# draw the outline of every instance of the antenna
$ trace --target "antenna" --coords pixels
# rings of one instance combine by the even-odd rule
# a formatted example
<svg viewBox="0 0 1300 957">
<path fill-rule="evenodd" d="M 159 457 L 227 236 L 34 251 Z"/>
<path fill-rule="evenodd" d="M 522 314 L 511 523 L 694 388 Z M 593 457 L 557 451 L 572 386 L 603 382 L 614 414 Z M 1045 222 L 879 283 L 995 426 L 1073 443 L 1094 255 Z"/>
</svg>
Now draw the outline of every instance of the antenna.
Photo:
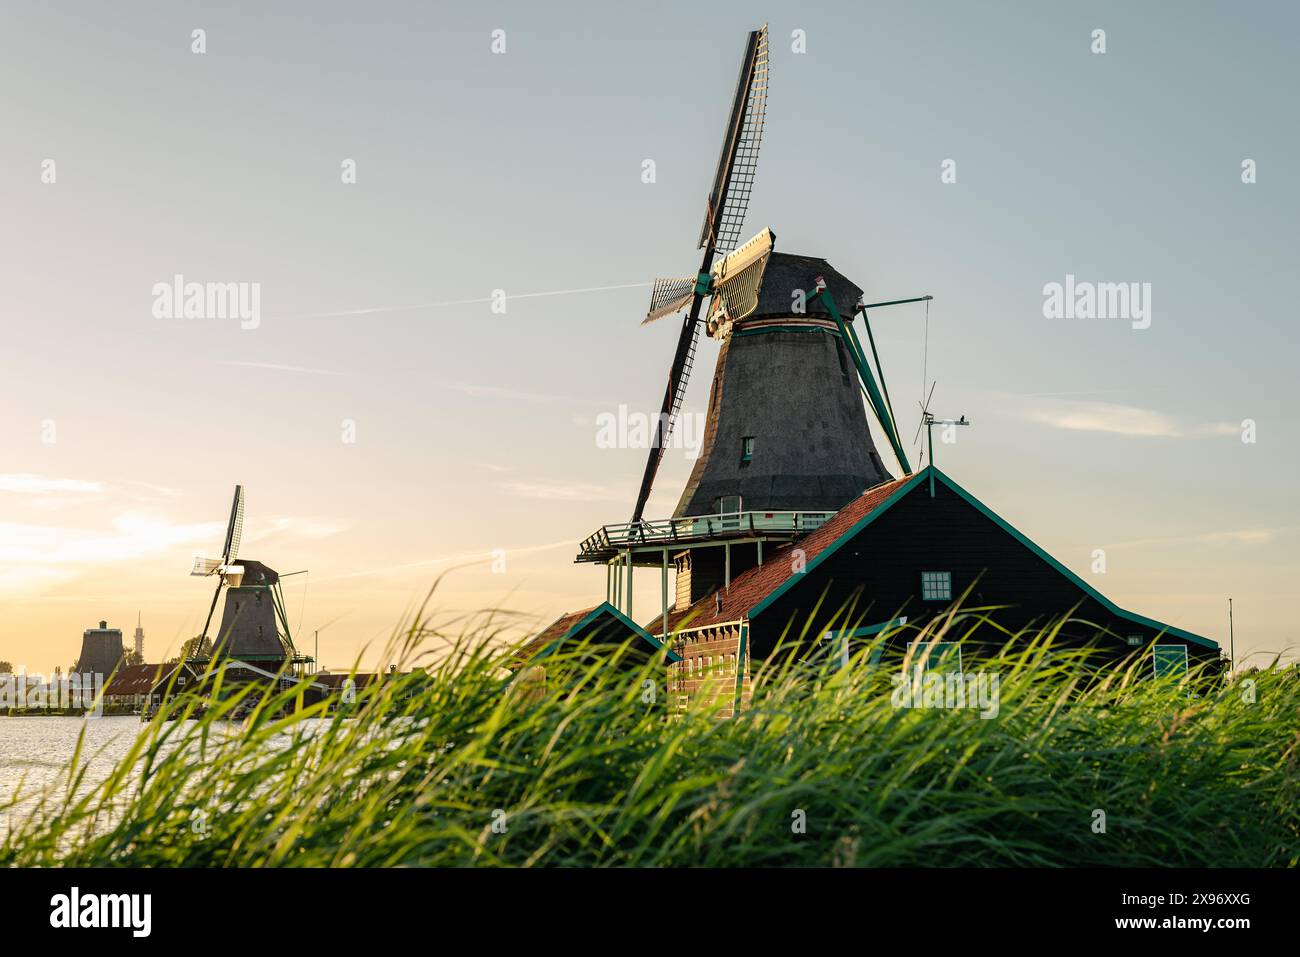
<svg viewBox="0 0 1300 957">
<path fill-rule="evenodd" d="M 1235 641 L 1233 627 L 1233 600 L 1230 596 L 1228 600 L 1229 608 L 1230 654 L 1230 662 L 1229 675 L 1235 667 Z"/>
<path fill-rule="evenodd" d="M 937 418 L 923 406 L 922 423 L 927 429 L 927 442 L 928 446 L 927 463 L 929 470 L 930 497 L 934 497 L 933 426 L 936 422 L 945 426 L 967 426 L 971 424 L 963 414 L 958 420 Z"/>
<path fill-rule="evenodd" d="M 921 409 L 921 417 L 918 423 L 918 428 L 914 436 L 913 443 L 919 454 L 920 448 L 920 442 L 919 442 L 921 431 L 926 426 L 926 420 L 929 415 L 929 405 L 934 393 L 935 388 L 937 385 L 937 379 L 931 386 L 929 394 L 925 399 L 924 403 L 917 402 Z"/>
<path fill-rule="evenodd" d="M 700 266 L 694 279 L 659 280 L 655 285 L 647 321 L 689 307 L 679 334 L 657 423 L 632 518 L 633 525 L 640 522 L 693 368 L 702 299 L 717 291 L 711 271 L 716 252 L 730 252 L 739 239 L 752 190 L 765 118 L 769 71 L 767 24 L 749 34 L 713 183 L 708 199 L 698 245 L 704 251 Z"/>
</svg>

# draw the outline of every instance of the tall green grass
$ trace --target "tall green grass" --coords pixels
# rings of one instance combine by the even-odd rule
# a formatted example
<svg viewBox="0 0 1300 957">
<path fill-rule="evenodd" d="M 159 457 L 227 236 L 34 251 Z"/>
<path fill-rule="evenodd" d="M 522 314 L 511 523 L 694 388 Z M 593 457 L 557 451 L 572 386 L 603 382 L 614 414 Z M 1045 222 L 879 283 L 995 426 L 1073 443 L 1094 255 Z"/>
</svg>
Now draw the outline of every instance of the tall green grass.
<svg viewBox="0 0 1300 957">
<path fill-rule="evenodd" d="M 1300 686 L 1293 671 L 1268 670 L 1231 682 L 1149 680 L 1149 664 L 1093 671 L 1074 652 L 1051 648 L 1051 632 L 1019 637 L 977 666 L 1000 677 L 999 715 L 894 707 L 888 667 L 868 668 L 860 651 L 849 669 L 788 663 L 760 674 L 751 708 L 724 721 L 702 709 L 671 714 L 662 666 L 598 663 L 580 650 L 548 659 L 545 684 L 511 677 L 492 641 L 501 621 L 491 617 L 466 627 L 454 641 L 426 626 L 409 628 L 388 650 L 389 661 L 429 672 L 391 679 L 349 713 L 310 708 L 290 717 L 276 716 L 291 695 L 267 696 L 242 724 L 223 720 L 250 702 L 231 697 L 194 719 L 153 721 L 107 779 L 87 789 L 79 754 L 66 783 L 16 819 L 0 846 L 0 864 L 132 866 L 772 866 L 776 865 L 953 866 L 1294 866 L 1300 856 Z"/>
</svg>

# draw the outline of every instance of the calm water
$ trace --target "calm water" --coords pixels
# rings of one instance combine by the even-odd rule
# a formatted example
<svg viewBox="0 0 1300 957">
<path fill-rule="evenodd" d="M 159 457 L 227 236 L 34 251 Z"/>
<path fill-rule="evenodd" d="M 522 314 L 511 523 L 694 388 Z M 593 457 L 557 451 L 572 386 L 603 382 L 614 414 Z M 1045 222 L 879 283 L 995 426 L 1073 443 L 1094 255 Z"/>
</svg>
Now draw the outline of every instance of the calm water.
<svg viewBox="0 0 1300 957">
<path fill-rule="evenodd" d="M 75 751 L 78 738 L 83 728 L 86 732 L 82 758 L 89 766 L 86 778 L 92 783 L 100 782 L 118 759 L 125 754 L 134 739 L 145 727 L 138 717 L 128 716 L 96 718 L 88 720 L 76 717 L 0 717 L 0 803 L 9 800 L 21 782 L 24 795 L 66 780 L 68 766 Z"/>
<path fill-rule="evenodd" d="M 21 785 L 19 806 L 0 813 L 0 832 L 23 818 L 37 794 L 50 787 L 56 788 L 60 797 L 68 781 L 68 771 L 81 731 L 86 730 L 80 762 L 88 768 L 78 792 L 83 793 L 103 781 L 147 726 L 136 716 L 101 717 L 90 719 L 51 716 L 47 717 L 0 717 L 0 805 L 7 805 Z M 331 722 L 312 719 L 300 722 L 296 727 L 311 732 L 324 728 Z M 241 732 L 240 725 L 223 723 L 213 729 L 235 735 Z M 292 739 L 285 733 L 267 742 L 272 749 Z M 163 746 L 164 753 L 173 750 L 179 743 L 172 740 Z"/>
</svg>

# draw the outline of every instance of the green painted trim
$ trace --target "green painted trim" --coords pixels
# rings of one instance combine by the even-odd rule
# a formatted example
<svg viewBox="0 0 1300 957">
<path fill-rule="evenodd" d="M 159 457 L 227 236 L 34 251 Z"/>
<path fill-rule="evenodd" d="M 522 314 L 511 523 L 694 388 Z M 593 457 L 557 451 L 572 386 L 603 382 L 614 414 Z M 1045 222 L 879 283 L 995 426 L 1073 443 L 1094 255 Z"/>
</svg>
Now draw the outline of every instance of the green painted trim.
<svg viewBox="0 0 1300 957">
<path fill-rule="evenodd" d="M 847 325 L 839 313 L 831 297 L 823 291 L 816 294 L 815 298 L 819 298 L 839 328 L 842 336 L 850 346 L 850 351 L 862 382 L 868 393 L 868 399 L 899 463 L 905 473 L 911 473 L 911 466 L 897 434 L 894 422 L 877 387 L 861 344 L 851 326 Z"/>
<path fill-rule="evenodd" d="M 743 679 L 745 672 L 745 658 L 747 650 L 748 624 L 743 622 L 740 626 L 740 635 L 738 643 L 736 684 L 733 705 L 733 718 L 739 715 L 743 699 Z"/>
<path fill-rule="evenodd" d="M 572 627 L 560 638 L 547 645 L 533 660 L 539 660 L 549 655 L 561 645 L 589 626 L 604 612 L 612 613 L 618 621 L 651 645 L 657 651 L 665 651 L 669 662 L 678 662 L 683 659 L 643 628 L 637 624 L 607 601 L 597 606 L 580 621 Z"/>
<path fill-rule="evenodd" d="M 749 612 L 748 618 L 752 620 L 850 540 L 912 490 L 931 473 L 948 488 L 971 505 L 1108 611 L 1117 617 L 1214 650 L 1221 650 L 1219 643 L 1207 638 L 1129 611 L 1118 606 L 1003 519 L 935 466 L 927 465 L 922 471 L 917 473 L 885 502 L 856 523 L 814 558 L 802 574 L 790 577 Z"/>
<path fill-rule="evenodd" d="M 823 333 L 838 338 L 842 337 L 838 331 L 818 326 L 806 325 L 794 326 L 779 325 L 763 327 L 740 329 L 732 332 L 733 338 L 769 333 L 786 332 L 800 332 Z"/>
<path fill-rule="evenodd" d="M 875 635 L 890 627 L 900 627 L 908 622 L 907 616 L 903 616 L 873 625 L 861 627 L 847 632 L 841 631 L 828 631 L 823 634 L 823 638 L 830 640 L 842 637 L 854 638 Z"/>
<path fill-rule="evenodd" d="M 850 539 L 876 519 L 922 481 L 925 474 L 925 470 L 915 475 L 904 485 L 894 492 L 882 505 L 878 506 L 857 522 L 834 542 L 812 559 L 802 573 L 790 577 L 749 612 L 748 617 L 751 621 L 812 571 Z"/>
<path fill-rule="evenodd" d="M 884 396 L 885 403 L 896 433 L 898 427 L 886 381 L 883 372 L 883 367 L 880 360 L 867 313 L 864 308 L 862 316 L 875 363 L 877 376 Z M 905 463 L 905 468 L 910 472 L 910 465 Z M 852 330 L 852 317 L 850 317 L 850 327 Z"/>
</svg>

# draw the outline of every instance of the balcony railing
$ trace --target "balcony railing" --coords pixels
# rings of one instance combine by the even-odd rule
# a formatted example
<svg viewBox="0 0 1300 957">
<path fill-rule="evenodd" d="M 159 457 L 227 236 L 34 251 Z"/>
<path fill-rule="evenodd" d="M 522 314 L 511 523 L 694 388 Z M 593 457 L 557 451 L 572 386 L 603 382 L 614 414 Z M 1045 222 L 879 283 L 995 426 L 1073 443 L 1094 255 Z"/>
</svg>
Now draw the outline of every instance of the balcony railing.
<svg viewBox="0 0 1300 957">
<path fill-rule="evenodd" d="M 744 511 L 731 513 L 607 525 L 602 527 L 581 543 L 579 557 L 596 556 L 632 547 L 684 543 L 717 537 L 730 537 L 748 534 L 800 535 L 820 527 L 835 513 L 831 511 Z"/>
</svg>

